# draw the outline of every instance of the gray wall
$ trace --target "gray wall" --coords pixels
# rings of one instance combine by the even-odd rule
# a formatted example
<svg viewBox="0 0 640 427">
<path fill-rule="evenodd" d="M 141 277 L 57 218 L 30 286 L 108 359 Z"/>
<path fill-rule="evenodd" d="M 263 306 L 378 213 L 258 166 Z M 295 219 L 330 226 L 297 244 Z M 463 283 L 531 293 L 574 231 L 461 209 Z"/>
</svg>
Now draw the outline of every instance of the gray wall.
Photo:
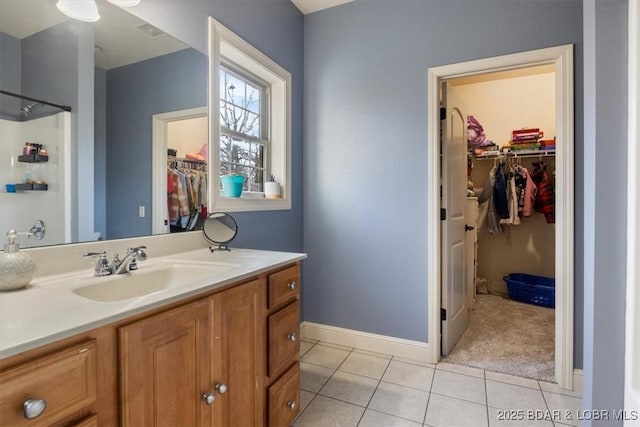
<svg viewBox="0 0 640 427">
<path fill-rule="evenodd" d="M 207 57 L 194 49 L 185 49 L 175 53 L 109 70 L 107 74 L 107 126 L 106 175 L 108 184 L 106 189 L 107 235 L 109 239 L 152 234 L 152 115 L 159 113 L 203 106 L 207 105 Z M 146 206 L 146 218 L 138 218 L 138 206 Z"/>
<path fill-rule="evenodd" d="M 22 57 L 20 40 L 8 34 L 0 32 L 0 72 L 0 89 L 10 92 L 17 93 L 21 93 L 21 57 Z M 22 103 L 19 99 L 5 95 L 0 95 L 0 117 L 8 119 L 19 119 L 21 116 L 19 112 Z"/>
<path fill-rule="evenodd" d="M 214 17 L 290 72 L 293 79 L 292 122 L 292 210 L 246 213 L 233 213 L 240 227 L 238 236 L 233 245 L 252 248 L 303 251 L 302 238 L 302 120 L 303 50 L 303 16 L 289 0 L 190 0 L 187 8 L 182 2 L 171 0 L 158 0 L 151 2 L 143 2 L 131 10 L 134 14 L 158 27 L 196 49 L 206 54 L 208 43 L 207 28 L 209 15 Z M 142 179 L 135 184 L 147 188 L 150 195 L 151 179 L 149 174 L 147 179 Z M 115 167 L 107 164 L 108 171 Z M 131 206 L 138 202 L 132 199 Z"/>
<path fill-rule="evenodd" d="M 106 152 L 106 71 L 96 67 L 94 78 L 95 97 L 94 118 L 94 215 L 95 231 L 100 233 L 102 239 L 106 238 L 107 231 L 106 226 Z"/>
<path fill-rule="evenodd" d="M 304 318 L 308 321 L 425 342 L 428 330 L 428 289 L 427 276 L 427 208 L 426 203 L 427 165 L 427 71 L 430 67 L 563 44 L 575 44 L 575 91 L 582 93 L 582 1 L 524 1 L 366 0 L 351 3 L 305 16 L 305 91 L 304 130 L 305 134 L 304 243 L 309 256 L 304 269 Z M 581 97 L 576 96 L 576 151 L 580 153 L 582 144 Z M 576 282 L 576 322 L 580 331 L 582 320 L 582 284 L 579 278 Z M 582 367 L 582 337 L 576 334 L 576 367 Z M 581 272 L 583 247 L 577 240 L 575 269 Z M 581 193 L 576 198 L 578 217 L 582 213 Z M 576 176 L 581 179 L 583 166 L 576 164 Z"/>
<path fill-rule="evenodd" d="M 628 75 L 627 53 L 628 37 L 628 8 L 626 0 L 584 0 L 584 130 L 584 255 L 584 291 L 585 302 L 584 325 L 584 369 L 585 373 L 583 407 L 614 410 L 623 408 L 626 279 L 625 272 L 626 248 L 626 178 Z M 622 425 L 622 421 L 605 420 L 584 425 Z"/>
</svg>

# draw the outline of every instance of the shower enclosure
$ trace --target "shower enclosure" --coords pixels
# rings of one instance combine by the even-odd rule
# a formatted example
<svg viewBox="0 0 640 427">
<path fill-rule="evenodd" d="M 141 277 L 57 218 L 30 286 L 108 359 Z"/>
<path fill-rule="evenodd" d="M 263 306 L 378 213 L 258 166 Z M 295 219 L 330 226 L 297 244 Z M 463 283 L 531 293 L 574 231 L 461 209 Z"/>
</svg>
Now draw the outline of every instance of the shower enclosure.
<svg viewBox="0 0 640 427">
<path fill-rule="evenodd" d="M 69 107 L 27 97 L 0 89 L 0 235 L 11 229 L 23 231 L 29 230 L 36 220 L 43 220 L 47 227 L 47 233 L 42 241 L 37 242 L 38 246 L 71 242 L 71 184 L 70 173 L 71 115 Z M 39 144 L 46 150 L 46 156 L 29 156 L 25 149 L 26 143 Z M 29 247 L 34 242 L 23 239 L 20 246 Z"/>
</svg>

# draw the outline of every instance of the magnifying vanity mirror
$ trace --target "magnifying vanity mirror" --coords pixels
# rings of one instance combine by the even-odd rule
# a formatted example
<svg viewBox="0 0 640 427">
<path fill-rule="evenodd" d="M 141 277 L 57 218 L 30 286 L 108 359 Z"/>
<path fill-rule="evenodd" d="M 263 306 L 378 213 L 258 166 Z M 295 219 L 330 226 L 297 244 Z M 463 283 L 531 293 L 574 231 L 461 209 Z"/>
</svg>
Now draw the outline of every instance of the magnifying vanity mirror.
<svg viewBox="0 0 640 427">
<path fill-rule="evenodd" d="M 206 217 L 206 178 L 199 182 L 200 197 L 179 208 L 178 214 L 172 214 L 167 186 L 169 169 L 182 169 L 181 180 L 187 174 L 192 185 L 193 177 L 206 173 L 207 131 L 207 99 L 208 59 L 206 55 L 188 46 L 126 10 L 104 0 L 97 0 L 101 20 L 91 24 L 70 19 L 56 8 L 56 0 L 0 0 L 0 154 L 0 230 L 27 229 L 39 218 L 47 224 L 47 235 L 41 242 L 31 240 L 27 247 L 140 236 L 192 229 Z M 185 118 L 200 118 L 199 130 L 173 128 Z M 27 143 L 39 146 L 47 154 L 33 156 L 24 150 L 31 147 Z M 69 106 L 70 112 L 55 106 Z M 184 159 L 194 153 L 196 160 Z"/>
<path fill-rule="evenodd" d="M 210 247 L 210 251 L 221 250 L 231 251 L 229 250 L 228 245 L 235 237 L 238 231 L 238 227 L 234 218 L 229 214 L 221 212 L 217 212 L 209 215 L 204 224 L 203 229 L 203 234 L 206 240 L 211 244 L 218 245 L 217 248 Z"/>
</svg>

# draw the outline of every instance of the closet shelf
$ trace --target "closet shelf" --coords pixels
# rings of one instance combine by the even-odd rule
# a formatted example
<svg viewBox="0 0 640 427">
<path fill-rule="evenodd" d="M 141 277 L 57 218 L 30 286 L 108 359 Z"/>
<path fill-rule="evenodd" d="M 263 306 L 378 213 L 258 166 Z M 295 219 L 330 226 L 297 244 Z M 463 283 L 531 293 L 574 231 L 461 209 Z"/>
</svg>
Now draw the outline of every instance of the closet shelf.
<svg viewBox="0 0 640 427">
<path fill-rule="evenodd" d="M 529 151 L 522 153 L 515 152 L 485 153 L 481 155 L 468 155 L 476 160 L 491 159 L 496 159 L 509 157 L 510 158 L 537 158 L 544 157 L 555 156 L 556 150 L 541 150 L 537 151 Z"/>
</svg>

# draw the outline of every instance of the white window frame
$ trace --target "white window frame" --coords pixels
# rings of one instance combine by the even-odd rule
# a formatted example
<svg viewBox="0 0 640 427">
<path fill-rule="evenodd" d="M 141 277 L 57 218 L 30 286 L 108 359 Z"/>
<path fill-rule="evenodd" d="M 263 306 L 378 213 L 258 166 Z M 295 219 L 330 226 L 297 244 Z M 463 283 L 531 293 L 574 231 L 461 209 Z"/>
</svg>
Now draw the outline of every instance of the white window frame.
<svg viewBox="0 0 640 427">
<path fill-rule="evenodd" d="M 210 113 L 209 138 L 210 142 L 209 157 L 209 211 L 233 211 L 287 210 L 291 208 L 291 118 L 292 78 L 289 72 L 216 20 L 209 17 L 209 103 Z M 245 71 L 257 77 L 269 85 L 269 127 L 271 144 L 268 162 L 265 166 L 277 179 L 281 186 L 282 198 L 237 198 L 221 197 L 220 184 L 220 68 L 223 61 L 228 61 L 240 67 Z"/>
</svg>

